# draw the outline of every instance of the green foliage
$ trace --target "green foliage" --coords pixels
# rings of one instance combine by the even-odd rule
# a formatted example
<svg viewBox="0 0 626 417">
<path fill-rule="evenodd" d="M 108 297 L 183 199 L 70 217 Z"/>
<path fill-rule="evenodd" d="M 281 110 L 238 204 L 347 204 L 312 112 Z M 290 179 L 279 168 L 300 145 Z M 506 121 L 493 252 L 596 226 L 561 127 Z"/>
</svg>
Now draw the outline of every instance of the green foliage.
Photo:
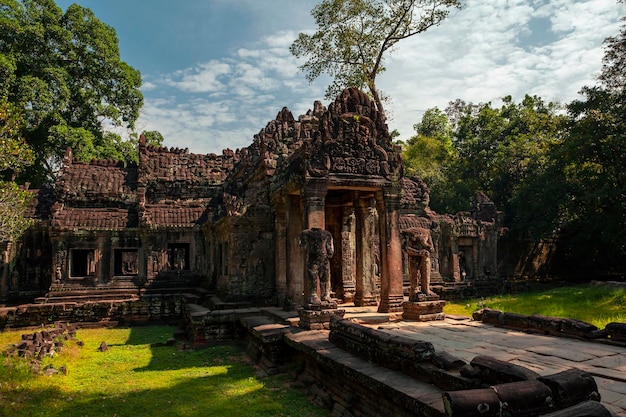
<svg viewBox="0 0 626 417">
<path fill-rule="evenodd" d="M 81 348 L 71 343 L 56 357 L 46 359 L 45 365 L 66 366 L 68 375 L 32 376 L 25 380 L 23 372 L 0 373 L 0 415 L 77 416 L 115 415 L 120 417 L 143 415 L 196 416 L 327 416 L 328 412 L 309 403 L 304 393 L 293 389 L 285 376 L 258 378 L 239 347 L 222 345 L 195 351 L 182 351 L 172 346 L 150 347 L 155 343 L 164 342 L 172 335 L 173 327 L 153 326 L 128 329 L 80 329 L 77 336 L 85 345 Z M 20 331 L 0 333 L 0 346 L 19 341 Z M 98 352 L 97 348 L 103 340 L 107 342 L 108 352 Z"/>
<path fill-rule="evenodd" d="M 603 68 L 601 73 L 599 79 L 610 91 L 624 91 L 626 87 L 626 25 L 623 25 L 620 32 L 617 36 L 607 38 L 605 41 L 606 47 L 603 59 Z"/>
<path fill-rule="evenodd" d="M 34 155 L 32 150 L 20 135 L 20 131 L 23 125 L 23 121 L 21 109 L 3 99 L 0 102 L 0 172 L 5 172 L 8 177 L 13 177 L 27 166 L 32 164 L 34 160 Z"/>
<path fill-rule="evenodd" d="M 569 109 L 572 121 L 567 139 L 556 153 L 555 160 L 562 171 L 564 182 L 567 186 L 561 209 L 563 221 L 567 223 L 566 231 L 571 239 L 572 255 L 584 262 L 609 266 L 623 266 L 626 261 L 626 172 L 624 162 L 626 158 L 626 91 L 614 92 L 596 87 L 582 89 L 586 100 L 576 101 L 570 104 Z"/>
<path fill-rule="evenodd" d="M 308 80 L 312 81 L 325 73 L 331 76 L 333 80 L 326 93 L 326 98 L 332 99 L 344 89 L 352 86 L 362 89 L 368 88 L 380 111 L 384 113 L 382 102 L 383 97 L 376 86 L 376 77 L 385 70 L 384 57 L 402 40 L 423 32 L 431 27 L 439 25 L 448 15 L 452 7 L 461 8 L 461 0 L 323 0 L 311 12 L 319 29 L 313 34 L 300 33 L 297 40 L 291 45 L 290 50 L 295 57 L 308 59 L 299 69 L 305 72 Z"/>
<path fill-rule="evenodd" d="M 163 145 L 164 139 L 163 135 L 160 132 L 156 131 L 145 131 L 145 129 L 142 133 L 144 136 L 146 143 L 147 146 L 152 145 L 158 147 Z"/>
<path fill-rule="evenodd" d="M 581 320 L 595 325 L 599 328 L 604 328 L 609 322 L 626 322 L 626 289 L 609 289 L 600 286 L 584 285 L 561 287 L 543 291 L 536 291 L 519 294 L 514 294 L 477 299 L 471 299 L 458 302 L 449 302 L 443 310 L 449 314 L 457 314 L 470 315 L 475 311 L 482 308 L 492 308 L 507 312 L 529 315 L 535 314 L 547 316 Z"/>
<path fill-rule="evenodd" d="M 51 0 L 4 1 L 0 11 L 0 71 L 7 81 L 2 86 L 8 101 L 23 109 L 25 124 L 22 135 L 35 152 L 37 161 L 24 177 L 37 185 L 51 179 L 59 165 L 66 148 L 81 140 L 86 141 L 75 154 L 86 161 L 92 158 L 112 158 L 125 154 L 125 145 L 112 141 L 113 137 L 104 133 L 103 124 L 133 127 L 143 101 L 139 88 L 141 84 L 140 74 L 120 59 L 117 36 L 114 29 L 98 20 L 90 10 L 74 4 L 64 12 Z"/>
<path fill-rule="evenodd" d="M 28 227 L 32 224 L 32 220 L 24 217 L 24 213 L 28 207 L 28 203 L 33 196 L 28 190 L 22 190 L 13 182 L 0 181 L 0 242 L 11 241 L 21 236 Z"/>
<path fill-rule="evenodd" d="M 449 211 L 447 205 L 453 196 L 447 194 L 452 188 L 449 183 L 448 172 L 456 162 L 458 157 L 452 141 L 453 131 L 446 114 L 436 108 L 426 110 L 420 123 L 414 125 L 417 135 L 410 138 L 404 146 L 402 155 L 405 174 L 410 177 L 417 176 L 426 182 L 430 188 L 431 206 L 434 210 L 444 212 Z"/>
<path fill-rule="evenodd" d="M 538 200 L 528 200 L 533 194 L 534 180 L 550 168 L 551 149 L 562 142 L 567 120 L 557 103 L 544 103 L 539 97 L 526 95 L 520 104 L 515 104 L 510 96 L 505 97 L 501 108 L 495 108 L 490 104 L 468 104 L 460 100 L 451 103 L 444 114 L 438 108 L 428 110 L 415 128 L 418 134 L 410 139 L 405 146 L 403 156 L 406 173 L 421 176 L 431 188 L 431 205 L 437 212 L 454 212 L 468 210 L 477 192 L 484 192 L 501 209 L 505 209 L 510 219 L 517 219 L 529 204 L 538 204 Z"/>
<path fill-rule="evenodd" d="M 546 168 L 550 148 L 562 141 L 566 117 L 559 114 L 560 106 L 556 103 L 544 103 L 539 97 L 526 95 L 520 104 L 515 104 L 510 96 L 505 97 L 501 108 L 494 108 L 489 104 L 482 105 L 476 114 L 466 114 L 459 120 L 455 140 L 459 155 L 456 173 L 471 189 L 483 192 L 489 196 L 498 207 L 511 210 L 518 209 L 510 206 L 511 200 L 530 176 L 535 175 Z"/>
<path fill-rule="evenodd" d="M 21 109 L 1 98 L 0 103 L 0 241 L 11 241 L 21 236 L 31 223 L 29 219 L 23 217 L 32 193 L 20 189 L 13 180 L 24 168 L 33 163 L 34 155 L 31 149 L 20 135 L 20 131 L 23 124 Z M 1 178 L 5 177 L 6 181 Z"/>
</svg>

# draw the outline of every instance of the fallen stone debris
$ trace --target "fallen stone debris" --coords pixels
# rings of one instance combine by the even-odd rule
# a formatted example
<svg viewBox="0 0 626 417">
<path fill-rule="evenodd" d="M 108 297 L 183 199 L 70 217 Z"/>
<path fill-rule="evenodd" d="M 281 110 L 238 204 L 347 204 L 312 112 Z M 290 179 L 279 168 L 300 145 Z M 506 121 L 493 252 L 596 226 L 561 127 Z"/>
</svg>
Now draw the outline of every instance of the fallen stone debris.
<svg viewBox="0 0 626 417">
<path fill-rule="evenodd" d="M 56 370 L 51 364 L 42 369 L 42 360 L 47 356 L 51 357 L 61 352 L 65 344 L 68 340 L 75 340 L 80 347 L 83 343 L 75 339 L 77 326 L 60 322 L 55 324 L 53 328 L 48 328 L 32 333 L 22 334 L 21 341 L 16 344 L 12 345 L 2 353 L 6 356 L 16 356 L 30 359 L 30 367 L 33 372 L 37 374 L 42 373 L 48 376 L 56 374 L 67 374 L 67 369 L 63 366 Z"/>
</svg>

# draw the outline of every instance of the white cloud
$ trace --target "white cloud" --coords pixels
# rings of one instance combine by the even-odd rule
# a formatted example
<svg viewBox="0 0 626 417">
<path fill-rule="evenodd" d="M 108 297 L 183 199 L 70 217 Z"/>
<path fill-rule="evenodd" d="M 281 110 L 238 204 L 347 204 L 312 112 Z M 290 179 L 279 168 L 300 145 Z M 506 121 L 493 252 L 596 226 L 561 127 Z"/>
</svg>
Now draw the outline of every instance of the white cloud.
<svg viewBox="0 0 626 417">
<path fill-rule="evenodd" d="M 402 42 L 385 63 L 388 71 L 379 76 L 378 85 L 393 100 L 386 106 L 390 114 L 390 128 L 399 130 L 405 140 L 413 133 L 412 125 L 418 122 L 426 109 L 437 106 L 443 109 L 449 102 L 458 98 L 474 102 L 496 101 L 509 93 L 517 101 L 525 94 L 537 95 L 546 100 L 572 101 L 582 86 L 594 83 L 594 76 L 601 67 L 603 38 L 617 33 L 626 8 L 612 0 L 493 0 L 468 0 L 466 8 L 453 14 L 438 27 Z M 328 79 L 323 79 L 310 86 L 297 68 L 298 64 L 289 52 L 289 46 L 298 34 L 294 31 L 276 30 L 259 39 L 234 49 L 226 57 L 212 60 L 162 76 L 160 80 L 151 79 L 144 87 L 146 102 L 140 121 L 147 130 L 160 130 L 169 146 L 188 147 L 194 152 L 220 152 L 224 147 L 236 148 L 250 145 L 253 136 L 284 106 L 288 106 L 296 118 L 312 107 L 314 100 L 323 100 Z M 275 22 L 290 18 L 286 11 L 276 10 L 262 18 L 272 19 L 268 27 L 276 27 Z"/>
<path fill-rule="evenodd" d="M 165 79 L 166 84 L 186 92 L 195 93 L 217 92 L 222 91 L 226 88 L 224 83 L 219 79 L 228 75 L 231 71 L 231 66 L 227 63 L 213 60 L 208 62 L 199 64 L 195 67 L 177 71 Z"/>
<path fill-rule="evenodd" d="M 594 83 L 594 77 L 601 66 L 603 39 L 619 31 L 620 16 L 624 14 L 624 7 L 617 6 L 614 0 L 590 0 L 579 2 L 568 0 L 544 0 L 531 3 L 526 0 L 489 2 L 469 0 L 466 8 L 452 16 L 440 26 L 406 41 L 400 45 L 387 64 L 388 71 L 380 76 L 379 85 L 394 101 L 387 108 L 394 114 L 390 128 L 397 128 L 405 139 L 413 134 L 412 125 L 420 120 L 424 110 L 436 106 L 442 109 L 451 101 L 457 98 L 474 102 L 490 102 L 510 93 L 518 101 L 526 94 L 540 95 L 544 100 L 572 101 L 581 87 Z M 524 43 L 531 33 L 530 21 L 541 17 L 552 25 L 545 32 L 550 38 L 537 45 Z"/>
</svg>

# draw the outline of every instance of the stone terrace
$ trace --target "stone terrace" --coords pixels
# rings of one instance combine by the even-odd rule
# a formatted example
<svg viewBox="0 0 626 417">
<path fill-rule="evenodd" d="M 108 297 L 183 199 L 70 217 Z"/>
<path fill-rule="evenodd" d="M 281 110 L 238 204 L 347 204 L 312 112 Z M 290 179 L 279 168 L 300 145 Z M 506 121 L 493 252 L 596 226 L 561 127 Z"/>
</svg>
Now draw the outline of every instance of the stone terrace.
<svg viewBox="0 0 626 417">
<path fill-rule="evenodd" d="M 563 371 L 577 369 L 594 376 L 601 397 L 601 402 L 615 417 L 626 416 L 626 347 L 571 338 L 547 336 L 506 329 L 463 318 L 426 322 L 401 321 L 397 322 L 385 322 L 387 315 L 376 313 L 374 309 L 365 307 L 357 308 L 347 307 L 345 317 L 361 323 L 368 327 L 381 331 L 391 337 L 400 337 L 431 343 L 436 351 L 445 353 L 469 363 L 478 356 L 487 356 L 515 365 L 521 366 L 542 376 L 553 375 Z M 421 411 L 427 415 L 441 415 L 443 408 L 441 391 L 428 384 L 421 383 L 403 374 L 356 357 L 328 341 L 329 332 L 324 330 L 292 333 L 286 336 L 289 345 L 323 363 L 336 362 L 339 367 L 345 369 L 341 373 L 349 379 L 363 382 L 395 404 L 414 404 L 408 407 L 427 407 Z M 318 401 L 333 407 L 330 394 L 320 385 L 311 380 L 306 384 Z M 341 408 L 340 402 L 334 404 L 333 416 L 353 415 Z M 381 406 L 379 402 L 369 400 L 371 407 Z M 402 407 L 395 412 L 406 413 Z M 333 392 L 333 397 L 342 393 Z"/>
</svg>

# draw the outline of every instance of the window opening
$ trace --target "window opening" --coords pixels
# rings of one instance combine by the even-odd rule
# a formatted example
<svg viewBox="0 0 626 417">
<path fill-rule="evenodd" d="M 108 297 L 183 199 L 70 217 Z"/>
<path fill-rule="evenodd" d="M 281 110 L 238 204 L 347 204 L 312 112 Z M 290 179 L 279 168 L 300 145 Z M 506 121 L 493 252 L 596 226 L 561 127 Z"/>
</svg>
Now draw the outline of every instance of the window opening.
<svg viewBox="0 0 626 417">
<path fill-rule="evenodd" d="M 78 277 L 95 276 L 95 250 L 91 249 L 74 249 L 70 251 L 71 255 L 70 266 L 70 277 Z"/>
<path fill-rule="evenodd" d="M 189 253 L 189 243 L 169 243 L 168 246 L 168 258 L 169 268 L 172 270 L 190 270 Z"/>
<path fill-rule="evenodd" d="M 131 276 L 138 275 L 138 249 L 116 249 L 114 253 L 114 272 L 116 276 Z"/>
</svg>

